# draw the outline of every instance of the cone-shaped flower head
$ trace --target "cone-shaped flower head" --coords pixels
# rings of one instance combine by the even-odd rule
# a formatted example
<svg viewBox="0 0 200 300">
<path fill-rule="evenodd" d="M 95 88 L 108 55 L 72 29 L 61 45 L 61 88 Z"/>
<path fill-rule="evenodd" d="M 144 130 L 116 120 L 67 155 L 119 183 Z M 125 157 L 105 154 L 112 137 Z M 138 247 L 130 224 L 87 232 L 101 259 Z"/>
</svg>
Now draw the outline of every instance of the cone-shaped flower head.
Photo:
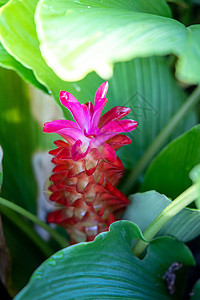
<svg viewBox="0 0 200 300">
<path fill-rule="evenodd" d="M 72 242 L 91 240 L 100 232 L 107 230 L 109 225 L 116 220 L 119 213 L 128 203 L 128 199 L 115 188 L 120 179 L 123 174 L 124 169 L 120 160 L 116 155 L 115 150 L 126 144 L 130 144 L 131 140 L 126 136 L 120 133 L 132 131 L 138 126 L 136 121 L 127 119 L 120 120 L 130 112 L 129 108 L 117 106 L 113 108 L 101 116 L 102 111 L 107 101 L 106 96 L 108 88 L 108 83 L 104 82 L 98 89 L 96 93 L 94 103 L 88 102 L 84 104 L 80 104 L 73 95 L 65 91 L 60 91 L 60 101 L 71 113 L 75 121 L 63 120 L 57 120 L 45 123 L 43 131 L 49 133 L 57 133 L 66 141 L 55 141 L 57 148 L 49 152 L 54 155 L 53 162 L 56 166 L 53 170 L 53 175 L 49 178 L 53 183 L 50 188 L 52 192 L 50 199 L 64 206 L 65 207 L 49 214 L 48 219 L 49 222 L 59 223 L 66 229 L 70 236 Z"/>
</svg>

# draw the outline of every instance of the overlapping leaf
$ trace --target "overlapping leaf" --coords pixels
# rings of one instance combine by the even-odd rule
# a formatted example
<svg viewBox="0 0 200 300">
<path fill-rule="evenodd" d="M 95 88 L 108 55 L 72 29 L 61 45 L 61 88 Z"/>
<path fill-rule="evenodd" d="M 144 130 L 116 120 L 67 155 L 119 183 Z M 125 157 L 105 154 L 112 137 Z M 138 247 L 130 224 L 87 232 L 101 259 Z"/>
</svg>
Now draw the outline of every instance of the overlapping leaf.
<svg viewBox="0 0 200 300">
<path fill-rule="evenodd" d="M 37 81 L 31 69 L 26 68 L 10 55 L 4 48 L 0 42 L 0 66 L 5 68 L 14 70 L 25 80 L 32 84 L 38 88 L 42 89 L 43 91 L 47 92 L 47 90 L 42 84 Z M 0 7 L 7 3 L 9 1 L 7 0 L 4 0 L 0 1 Z"/>
<path fill-rule="evenodd" d="M 108 101 L 106 109 L 110 108 L 116 105 L 123 105 L 131 108 L 132 110 L 128 117 L 138 121 L 138 128 L 132 132 L 130 136 L 133 141 L 131 145 L 122 148 L 118 153 L 120 156 L 127 169 L 132 167 L 144 153 L 144 152 L 155 139 L 160 132 L 168 123 L 172 117 L 180 108 L 186 99 L 185 93 L 179 88 L 172 75 L 166 60 L 161 57 L 149 57 L 151 58 L 135 59 L 129 62 L 116 64 L 114 70 L 114 74 L 109 82 Z M 173 133 L 166 142 L 191 128 L 195 123 L 195 114 L 191 112 L 183 119 L 175 129 Z"/>
<path fill-rule="evenodd" d="M 36 17 L 37 30 L 40 42 L 40 48 L 43 56 L 49 65 L 60 78 L 70 81 L 79 80 L 83 78 L 88 72 L 95 71 L 103 78 L 108 78 L 112 76 L 112 70 L 114 62 L 126 61 L 136 57 L 144 57 L 152 55 L 164 55 L 172 53 L 176 55 L 180 58 L 177 69 L 177 73 L 178 77 L 185 81 L 192 83 L 200 82 L 200 76 L 198 70 L 200 66 L 200 48 L 199 44 L 200 34 L 200 27 L 196 25 L 187 28 L 179 22 L 173 19 L 166 17 L 166 13 L 169 17 L 168 9 L 159 1 L 153 1 L 159 8 L 163 7 L 165 17 L 153 14 L 154 6 L 152 6 L 153 10 L 148 10 L 149 1 L 140 1 L 135 9 L 135 5 L 138 1 L 128 2 L 113 0 L 99 2 L 86 0 L 76 1 L 70 0 L 68 1 L 62 0 L 58 2 L 51 0 L 40 0 L 37 10 Z M 195 56 L 190 54 L 195 52 Z"/>
<path fill-rule="evenodd" d="M 32 167 L 32 157 L 33 153 L 39 145 L 40 140 L 40 150 L 47 143 L 45 136 L 41 139 L 42 132 L 38 125 L 31 114 L 30 102 L 27 96 L 27 85 L 21 80 L 17 74 L 12 71 L 0 68 L 0 75 L 1 94 L 0 101 L 0 143 L 4 152 L 3 163 L 3 167 L 4 175 L 1 195 L 11 201 L 16 203 L 25 208 L 35 213 L 37 205 L 36 200 L 38 189 Z M 6 208 L 1 203 L 0 208 L 0 213 L 2 214 L 3 226 L 8 247 L 12 257 L 12 269 L 10 285 L 12 293 L 17 291 L 25 285 L 27 279 L 33 271 L 52 251 L 48 244 L 39 237 L 34 230 L 32 225 L 20 216 Z M 23 269 L 23 275 L 20 271 L 20 277 L 18 271 Z M 2 154 L 0 154 L 0 165 L 1 165 Z M 27 260 L 25 265 L 22 257 Z M 2 175 L 0 166 L 0 176 Z"/>
<path fill-rule="evenodd" d="M 3 179 L 2 166 L 3 152 L 3 151 L 0 145 L 0 190 L 1 192 L 1 187 Z"/>
<path fill-rule="evenodd" d="M 47 89 L 41 84 L 37 81 L 34 75 L 32 70 L 25 67 L 10 55 L 3 47 L 1 43 L 0 44 L 0 66 L 9 69 L 11 69 L 17 72 L 23 79 L 32 84 L 36 87 L 41 89 L 46 92 L 47 92 Z"/>
<path fill-rule="evenodd" d="M 60 79 L 47 65 L 41 55 L 39 48 L 39 44 L 36 32 L 34 18 L 35 10 L 38 0 L 23 0 L 21 1 L 11 0 L 8 5 L 1 8 L 0 13 L 1 19 L 0 17 L 1 39 L 2 43 L 7 52 L 13 56 L 18 61 L 26 67 L 32 69 L 37 79 L 51 91 L 55 99 L 58 100 L 60 90 L 67 90 L 77 97 L 81 97 L 83 100 L 88 99 L 92 99 L 94 96 L 96 88 L 102 81 L 95 73 L 91 74 L 85 79 L 79 83 L 68 83 Z M 70 119 L 70 114 L 68 114 L 66 109 L 65 113 Z"/>
<path fill-rule="evenodd" d="M 145 177 L 144 182 L 141 187 L 141 191 L 145 191 L 153 189 L 168 196 L 172 198 L 176 197 L 191 185 L 191 181 L 189 178 L 189 173 L 194 166 L 200 163 L 200 125 L 197 125 L 189 131 L 184 134 L 169 144 L 155 159 L 150 166 L 146 173 Z"/>
<path fill-rule="evenodd" d="M 132 240 L 136 238 L 141 238 L 141 234 L 138 228 L 133 223 L 126 221 L 122 221 L 111 224 L 110 231 L 98 235 L 94 241 L 89 243 L 82 243 L 62 250 L 55 254 L 39 267 L 33 275 L 29 283 L 14 300 L 27 299 L 31 300 L 36 299 L 49 300 L 62 297 L 66 299 L 147 299 L 172 299 L 168 293 L 164 278 L 163 277 L 171 264 L 176 260 L 186 266 L 193 264 L 193 259 L 187 247 L 179 241 L 169 237 L 161 238 L 152 241 L 146 257 L 142 260 L 140 260 L 132 254 Z M 175 294 L 176 299 L 179 299 L 179 295 Z M 173 252 L 169 250 L 173 248 Z"/>
<path fill-rule="evenodd" d="M 124 219 L 129 220 L 137 224 L 141 228 L 142 232 L 146 229 L 159 213 L 167 206 L 172 202 L 164 195 L 158 193 L 154 191 L 149 191 L 144 193 L 138 193 L 130 196 L 131 204 L 127 209 L 123 217 Z M 167 235 L 173 236 L 184 242 L 190 241 L 199 235 L 200 231 L 200 209 L 195 209 L 185 208 L 174 217 L 159 231 L 158 236 Z"/>
</svg>

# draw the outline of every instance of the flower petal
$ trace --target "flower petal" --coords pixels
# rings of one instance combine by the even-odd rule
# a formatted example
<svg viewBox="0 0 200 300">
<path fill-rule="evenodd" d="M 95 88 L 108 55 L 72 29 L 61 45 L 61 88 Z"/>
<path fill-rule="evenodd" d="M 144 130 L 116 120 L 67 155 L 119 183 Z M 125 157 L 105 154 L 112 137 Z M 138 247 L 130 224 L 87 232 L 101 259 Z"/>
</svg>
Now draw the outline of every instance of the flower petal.
<svg viewBox="0 0 200 300">
<path fill-rule="evenodd" d="M 98 149 L 100 153 L 103 157 L 105 159 L 112 163 L 115 162 L 116 158 L 117 158 L 116 153 L 110 145 L 103 143 L 105 144 L 100 145 L 98 148 Z"/>
<path fill-rule="evenodd" d="M 113 121 L 122 119 L 125 116 L 130 113 L 131 109 L 126 107 L 118 106 L 116 106 L 111 109 L 100 118 L 99 125 L 99 129 L 107 123 Z"/>
<path fill-rule="evenodd" d="M 82 118 L 83 114 L 83 111 L 82 106 L 75 97 L 68 92 L 64 91 L 61 91 L 60 94 L 60 100 L 63 105 L 70 111 L 75 121 L 81 129 L 84 129 L 84 119 Z"/>
<path fill-rule="evenodd" d="M 114 135 L 119 134 L 117 133 L 128 132 L 133 130 L 137 127 L 138 123 L 136 121 L 132 120 L 128 120 L 124 119 L 126 120 L 112 121 L 106 124 L 100 128 L 100 132 L 103 134 L 107 134 L 110 135 L 110 133 L 114 133 Z"/>
<path fill-rule="evenodd" d="M 100 85 L 96 92 L 95 97 L 95 104 L 97 103 L 99 99 L 104 98 L 105 98 L 107 93 L 108 87 L 108 82 L 106 81 Z"/>
<path fill-rule="evenodd" d="M 104 107 L 107 102 L 107 98 L 103 98 L 99 100 L 95 105 L 93 109 L 93 113 L 91 123 L 91 130 L 94 130 L 98 125 L 102 111 Z"/>
<path fill-rule="evenodd" d="M 72 152 L 71 150 L 72 158 L 75 161 L 77 161 L 82 158 L 86 156 L 89 150 L 89 147 L 87 148 L 85 152 L 83 152 L 81 148 L 82 144 L 81 140 L 77 140 L 73 146 L 72 147 Z"/>
<path fill-rule="evenodd" d="M 72 121 L 66 120 L 64 120 L 60 119 L 62 120 L 57 120 L 49 122 L 46 122 L 44 125 L 43 132 L 50 133 L 54 132 L 56 133 L 60 130 L 64 128 L 71 128 L 78 129 L 78 127 L 76 123 Z"/>
<path fill-rule="evenodd" d="M 79 128 L 75 122 L 67 120 L 56 120 L 54 121 L 45 123 L 43 130 L 43 132 L 51 133 L 54 132 L 67 139 L 68 141 L 68 138 L 72 138 L 74 140 L 80 140 L 80 138 L 83 142 L 86 138 L 84 136 L 83 132 Z"/>
<path fill-rule="evenodd" d="M 115 150 L 116 150 L 125 145 L 133 143 L 132 142 L 132 141 L 129 137 L 125 135 L 120 134 L 115 136 L 114 136 L 108 140 L 107 141 L 108 144 Z"/>
<path fill-rule="evenodd" d="M 128 132 L 133 130 L 137 127 L 138 123 L 136 121 L 132 120 L 120 120 L 118 121 L 113 121 L 106 124 L 102 127 L 100 129 L 101 134 L 97 137 L 93 143 L 96 148 L 106 141 L 115 136 L 119 134 L 119 133 Z"/>
</svg>

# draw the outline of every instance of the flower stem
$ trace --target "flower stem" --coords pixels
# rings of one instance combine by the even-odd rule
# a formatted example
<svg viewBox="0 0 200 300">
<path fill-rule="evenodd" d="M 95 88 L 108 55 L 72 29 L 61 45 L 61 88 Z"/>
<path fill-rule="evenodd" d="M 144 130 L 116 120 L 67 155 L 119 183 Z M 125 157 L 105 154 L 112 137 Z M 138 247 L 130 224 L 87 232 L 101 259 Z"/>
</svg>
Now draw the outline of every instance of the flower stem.
<svg viewBox="0 0 200 300">
<path fill-rule="evenodd" d="M 63 236 L 58 233 L 45 223 L 39 219 L 34 215 L 28 211 L 21 207 L 7 200 L 0 197 L 0 205 L 2 205 L 18 213 L 26 218 L 30 220 L 44 229 L 57 241 L 62 248 L 66 247 L 68 245 L 67 241 Z"/>
<path fill-rule="evenodd" d="M 152 239 L 169 220 L 177 214 L 184 208 L 194 201 L 198 196 L 199 188 L 199 184 L 195 184 L 190 187 L 180 195 L 165 208 L 152 222 L 143 233 L 144 239 L 148 242 L 145 242 L 141 240 L 138 241 L 133 249 L 134 256 L 135 255 L 139 257 Z"/>
<path fill-rule="evenodd" d="M 149 147 L 141 158 L 138 162 L 135 167 L 130 173 L 127 177 L 127 178 L 124 184 L 121 188 L 121 191 L 127 194 L 130 192 L 139 175 L 143 172 L 157 152 L 159 151 L 175 128 L 182 119 L 193 107 L 200 99 L 200 85 L 199 85 L 188 98 L 187 100 L 160 133 Z"/>
</svg>

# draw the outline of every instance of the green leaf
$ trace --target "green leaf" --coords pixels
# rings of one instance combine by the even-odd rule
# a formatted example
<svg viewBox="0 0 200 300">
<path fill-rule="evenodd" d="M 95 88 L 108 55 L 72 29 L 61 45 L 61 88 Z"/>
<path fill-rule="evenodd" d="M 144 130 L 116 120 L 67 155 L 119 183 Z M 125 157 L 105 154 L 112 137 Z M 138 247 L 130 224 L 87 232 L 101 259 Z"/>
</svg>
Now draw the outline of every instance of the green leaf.
<svg viewBox="0 0 200 300">
<path fill-rule="evenodd" d="M 0 0 L 0 7 L 7 3 L 9 0 Z"/>
<path fill-rule="evenodd" d="M 199 188 L 199 196 L 195 202 L 196 205 L 199 210 L 200 208 L 200 164 L 197 165 L 190 171 L 189 176 L 191 180 L 192 180 L 194 184 L 198 184 Z"/>
<path fill-rule="evenodd" d="M 27 282 L 29 277 L 32 273 L 47 257 L 47 252 L 50 253 L 54 251 L 49 251 L 49 246 L 38 236 L 27 222 L 17 215 L 18 214 L 12 213 L 13 219 L 9 218 L 9 219 L 2 213 L 2 220 L 5 237 L 11 258 L 11 270 L 9 286 L 9 291 L 13 296 L 22 289 Z"/>
<path fill-rule="evenodd" d="M 143 232 L 163 209 L 172 202 L 164 195 L 158 193 L 154 191 L 149 191 L 144 193 L 138 193 L 131 196 L 129 198 L 131 202 L 123 216 L 123 219 L 129 220 L 135 223 L 140 227 L 142 232 Z M 167 235 L 171 235 L 184 242 L 188 242 L 198 236 L 200 231 L 200 210 L 196 209 L 185 208 L 175 216 L 159 231 L 158 236 Z"/>
<path fill-rule="evenodd" d="M 149 58 L 135 59 L 129 62 L 116 64 L 114 70 L 114 74 L 109 83 L 108 97 L 109 101 L 107 102 L 106 109 L 110 108 L 116 105 L 131 107 L 131 113 L 126 117 L 136 120 L 138 123 L 138 127 L 131 133 L 129 135 L 134 142 L 130 145 L 122 148 L 118 150 L 118 154 L 125 165 L 126 169 L 131 169 L 136 163 L 145 151 L 180 108 L 186 100 L 186 95 L 178 86 L 171 73 L 171 71 L 165 58 L 159 57 L 151 57 Z M 187 116 L 181 121 L 167 141 L 166 143 L 180 134 L 189 129 L 196 124 L 195 116 L 194 112 L 189 112 Z"/>
<path fill-rule="evenodd" d="M 27 96 L 27 86 L 19 77 L 15 72 L 0 68 L 0 85 L 1 89 L 0 106 L 0 140 L 2 148 L 4 152 L 3 163 L 3 168 L 4 174 L 1 195 L 23 207 L 35 213 L 38 205 L 36 200 L 38 191 L 38 186 L 36 182 L 32 164 L 32 158 L 33 154 L 36 149 L 44 149 L 45 145 L 49 145 L 49 141 L 46 140 L 46 135 L 42 136 L 42 130 L 36 122 L 32 114 L 30 105 L 31 101 Z M 0 206 L 7 245 L 11 254 L 13 267 L 11 275 L 12 279 L 11 283 L 13 288 L 18 291 L 25 285 L 27 280 L 35 268 L 51 253 L 59 249 L 58 245 L 54 243 L 53 247 L 49 245 L 47 241 L 44 242 L 35 232 L 32 225 L 16 214 L 10 211 L 1 204 Z M 40 104 L 40 109 L 43 107 Z"/>
<path fill-rule="evenodd" d="M 191 300 L 199 300 L 200 298 L 200 280 L 198 280 L 195 284 L 193 289 L 193 293 L 194 293 L 190 299 Z"/>
<path fill-rule="evenodd" d="M 1 145 L 0 148 L 0 190 L 1 192 L 1 187 L 3 180 L 2 164 L 3 155 L 3 151 Z"/>
<path fill-rule="evenodd" d="M 157 191 L 166 195 L 171 198 L 175 198 L 185 190 L 191 185 L 191 181 L 188 176 L 188 175 L 192 168 L 200 162 L 200 125 L 197 125 L 187 132 L 169 144 L 154 160 L 148 169 L 145 176 L 144 182 L 141 187 L 140 191 L 145 191 L 153 189 Z"/>
<path fill-rule="evenodd" d="M 32 84 L 36 87 L 41 89 L 46 92 L 47 92 L 47 89 L 41 84 L 37 81 L 33 73 L 30 69 L 26 68 L 11 56 L 3 47 L 1 43 L 0 44 L 0 66 L 5 68 L 15 70 L 23 79 Z M 7 3 L 9 1 L 7 0 L 1 0 L 0 3 L 0 7 Z"/>
<path fill-rule="evenodd" d="M 0 9 L 0 19 L 1 41 L 6 51 L 18 61 L 26 67 L 32 69 L 38 81 L 42 84 L 46 86 L 49 91 L 51 91 L 54 97 L 60 105 L 59 96 L 60 90 L 66 90 L 73 94 L 77 98 L 81 97 L 82 100 L 89 99 L 93 99 L 97 86 L 101 84 L 102 80 L 95 74 L 91 74 L 81 82 L 77 83 L 69 83 L 61 80 L 47 65 L 40 53 L 39 44 L 36 32 L 34 18 L 35 10 L 38 0 L 20 0 L 22 1 L 11 0 L 8 4 Z M 66 109 L 65 114 L 69 119 L 71 116 Z"/>
<path fill-rule="evenodd" d="M 196 83 L 200 82 L 199 69 L 200 65 L 196 61 L 200 62 L 200 25 L 192 25 L 187 28 L 187 42 L 185 46 L 185 49 L 181 55 L 180 55 L 176 70 L 179 79 L 190 83 Z"/>
<path fill-rule="evenodd" d="M 200 66 L 199 55 L 200 47 L 196 39 L 200 34 L 199 28 L 195 26 L 195 32 L 191 35 L 191 28 L 187 28 L 179 22 L 170 18 L 166 17 L 166 12 L 169 16 L 167 6 L 163 7 L 165 13 L 165 17 L 153 14 L 155 7 L 153 5 L 153 11 L 148 9 L 150 1 L 140 1 L 136 9 L 134 5 L 139 1 L 124 2 L 115 0 L 111 0 L 100 3 L 94 0 L 89 2 L 86 0 L 77 1 L 69 0 L 70 1 L 60 0 L 59 2 L 52 0 L 40 0 L 36 13 L 36 23 L 41 52 L 47 63 L 61 79 L 70 81 L 82 79 L 89 72 L 94 71 L 103 78 L 110 78 L 112 75 L 113 64 L 120 61 L 125 61 L 137 57 L 144 57 L 154 55 L 164 55 L 172 53 L 180 57 L 182 63 L 178 64 L 177 73 L 178 77 L 185 81 L 192 83 L 200 82 L 200 76 L 198 70 Z M 153 1 L 156 5 L 159 1 Z M 188 53 L 193 55 L 187 56 Z M 186 62 L 183 61 L 187 58 Z"/>
<path fill-rule="evenodd" d="M 17 74 L 12 71 L 0 68 L 0 75 L 1 96 L 0 101 L 0 128 L 1 126 L 0 137 L 1 145 L 3 149 L 4 153 L 3 167 L 4 171 L 4 183 L 2 187 L 2 197 L 8 199 L 33 212 L 36 212 L 36 206 L 37 186 L 32 166 L 32 158 L 33 152 L 38 148 L 38 140 L 41 135 L 39 128 L 31 113 L 30 102 L 27 96 L 27 85 L 21 80 Z"/>
<path fill-rule="evenodd" d="M 143 260 L 140 260 L 132 254 L 132 240 L 136 238 L 141 238 L 141 234 L 138 228 L 133 223 L 126 221 L 122 221 L 111 224 L 110 231 L 98 235 L 94 241 L 89 243 L 83 243 L 69 247 L 58 252 L 51 257 L 37 269 L 31 278 L 29 283 L 14 300 L 25 299 L 48 299 L 48 300 L 62 297 L 66 299 L 148 299 L 171 299 L 168 293 L 163 277 L 171 264 L 176 261 L 180 262 L 186 266 L 193 264 L 194 261 L 190 252 L 186 246 L 179 241 L 170 237 L 160 238 L 152 241 L 147 254 Z"/>
<path fill-rule="evenodd" d="M 47 89 L 41 84 L 37 81 L 33 73 L 33 71 L 25 67 L 20 63 L 6 51 L 3 47 L 1 43 L 0 44 L 0 66 L 6 68 L 6 69 L 10 69 L 16 71 L 23 79 L 32 84 L 36 87 L 44 91 L 45 92 L 47 92 Z"/>
</svg>

